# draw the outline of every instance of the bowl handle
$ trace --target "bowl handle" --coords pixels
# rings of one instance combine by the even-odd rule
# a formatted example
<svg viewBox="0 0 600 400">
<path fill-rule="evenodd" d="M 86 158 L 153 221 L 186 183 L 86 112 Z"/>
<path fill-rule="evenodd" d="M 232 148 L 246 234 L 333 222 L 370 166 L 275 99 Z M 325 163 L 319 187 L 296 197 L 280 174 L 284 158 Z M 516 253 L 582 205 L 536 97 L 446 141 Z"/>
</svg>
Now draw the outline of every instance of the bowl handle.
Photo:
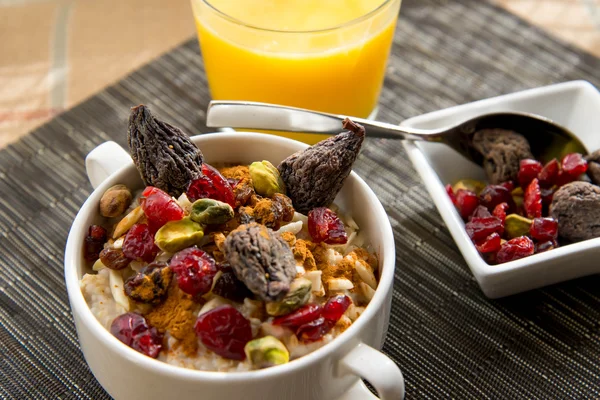
<svg viewBox="0 0 600 400">
<path fill-rule="evenodd" d="M 379 351 L 361 342 L 340 360 L 342 368 L 367 380 L 375 387 L 381 400 L 397 400 L 404 399 L 405 391 L 405 387 L 403 375 L 398 367 L 390 358 Z"/>
<path fill-rule="evenodd" d="M 85 161 L 86 171 L 89 181 L 94 189 L 98 187 L 103 181 L 115 172 L 125 166 L 132 163 L 130 155 L 118 144 L 112 141 L 108 141 L 99 145 L 87 154 Z"/>
</svg>

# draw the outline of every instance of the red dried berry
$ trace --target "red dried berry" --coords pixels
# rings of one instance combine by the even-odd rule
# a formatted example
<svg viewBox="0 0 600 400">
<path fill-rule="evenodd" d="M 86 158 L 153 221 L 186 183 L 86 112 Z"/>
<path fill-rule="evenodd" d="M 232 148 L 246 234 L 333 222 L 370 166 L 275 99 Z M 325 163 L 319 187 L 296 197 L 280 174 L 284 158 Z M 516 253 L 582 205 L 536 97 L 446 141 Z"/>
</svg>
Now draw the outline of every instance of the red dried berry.
<svg viewBox="0 0 600 400">
<path fill-rule="evenodd" d="M 542 164 L 539 161 L 531 159 L 524 159 L 520 161 L 520 168 L 518 173 L 518 177 L 519 183 L 522 188 L 526 188 L 533 179 L 537 177 L 543 168 Z"/>
<path fill-rule="evenodd" d="M 235 208 L 235 198 L 232 187 L 228 181 L 213 167 L 203 162 L 202 168 L 203 176 L 196 179 L 191 182 L 186 192 L 189 199 L 193 202 L 202 198 L 208 198 L 221 201 L 227 203 L 232 207 Z"/>
<path fill-rule="evenodd" d="M 555 219 L 551 218 L 534 218 L 530 228 L 531 237 L 541 242 L 557 239 L 558 235 L 558 223 Z"/>
<path fill-rule="evenodd" d="M 448 184 L 445 187 L 446 192 L 448 195 L 453 204 L 456 205 L 456 197 L 453 190 L 452 185 Z"/>
<path fill-rule="evenodd" d="M 535 253 L 542 253 L 546 251 L 551 250 L 558 247 L 558 243 L 554 240 L 547 240 L 549 241 L 540 242 L 535 245 Z"/>
<path fill-rule="evenodd" d="M 315 320 L 301 326 L 296 330 L 296 334 L 301 341 L 307 342 L 311 342 L 316 341 L 320 339 L 326 334 L 335 326 L 336 322 L 332 320 L 327 319 L 323 317 L 320 317 Z"/>
<path fill-rule="evenodd" d="M 485 206 L 479 205 L 473 212 L 470 216 L 469 219 L 470 220 L 474 218 L 485 218 L 493 216 Z"/>
<path fill-rule="evenodd" d="M 237 360 L 243 360 L 246 358 L 244 350 L 246 343 L 252 339 L 252 335 L 250 323 L 238 310 L 229 305 L 223 305 L 202 314 L 198 318 L 195 325 L 195 331 L 200 340 L 206 347 L 222 357 Z"/>
<path fill-rule="evenodd" d="M 531 181 L 531 182 L 525 191 L 524 196 L 524 206 L 525 212 L 528 218 L 538 218 L 542 216 L 542 202 L 540 189 L 539 184 L 537 178 Z"/>
<path fill-rule="evenodd" d="M 210 291 L 213 280 L 218 270 L 215 260 L 205 252 L 196 247 L 190 247 L 175 254 L 170 261 L 170 266 L 177 278 L 179 288 L 184 292 L 193 296 L 200 296 Z"/>
<path fill-rule="evenodd" d="M 474 218 L 465 225 L 466 232 L 472 240 L 472 241 L 476 243 L 480 242 L 485 239 L 489 236 L 494 233 L 502 234 L 505 228 L 499 218 L 491 216 L 493 217 L 481 218 Z"/>
<path fill-rule="evenodd" d="M 507 181 L 500 184 L 500 185 L 504 187 L 510 192 L 515 188 L 515 185 L 513 181 Z"/>
<path fill-rule="evenodd" d="M 509 208 L 507 203 L 499 203 L 494 209 L 492 213 L 496 218 L 500 219 L 500 221 L 504 224 L 506 218 L 507 212 Z"/>
<path fill-rule="evenodd" d="M 473 192 L 468 190 L 463 189 L 459 189 L 456 193 L 456 206 L 462 218 L 465 220 L 472 214 L 479 204 L 479 199 L 477 195 Z"/>
<path fill-rule="evenodd" d="M 294 329 L 315 320 L 321 316 L 323 309 L 321 305 L 317 304 L 307 304 L 289 314 L 283 316 L 277 317 L 273 320 L 273 325 L 280 325 L 288 327 Z"/>
<path fill-rule="evenodd" d="M 529 237 L 525 236 L 521 236 L 510 240 L 503 244 L 499 250 L 496 255 L 496 259 L 498 263 L 503 263 L 523 258 L 534 254 L 534 243 Z"/>
<path fill-rule="evenodd" d="M 587 162 L 580 153 L 571 153 L 564 156 L 561 162 L 562 171 L 570 176 L 574 180 L 587 171 Z"/>
<path fill-rule="evenodd" d="M 484 240 L 484 241 L 476 245 L 477 250 L 481 253 L 493 253 L 498 251 L 501 247 L 501 236 L 497 233 L 493 233 Z"/>
<path fill-rule="evenodd" d="M 349 240 L 343 223 L 335 213 L 329 209 L 324 207 L 320 207 L 312 210 L 308 213 L 308 232 L 315 243 L 323 242 L 327 244 L 345 244 Z"/>
<path fill-rule="evenodd" d="M 554 192 L 555 192 L 553 188 L 540 188 L 540 193 L 542 201 L 543 206 L 549 206 L 551 203 L 553 198 Z"/>
<path fill-rule="evenodd" d="M 326 319 L 337 322 L 342 316 L 346 311 L 352 302 L 348 296 L 344 295 L 337 295 L 330 298 L 323 307 L 323 311 L 322 316 Z"/>
<path fill-rule="evenodd" d="M 556 184 L 560 168 L 558 161 L 555 158 L 546 164 L 538 175 L 538 179 L 540 187 L 545 188 L 549 188 Z"/>
<path fill-rule="evenodd" d="M 107 231 L 102 227 L 98 225 L 91 225 L 88 230 L 88 233 L 84 240 L 84 256 L 85 260 L 89 262 L 93 262 L 97 260 L 101 251 L 103 250 L 105 243 L 107 239 Z"/>
<path fill-rule="evenodd" d="M 516 207 L 510 191 L 505 187 L 501 185 L 487 185 L 481 192 L 479 196 L 481 204 L 488 208 L 491 212 L 498 204 L 502 203 L 506 203 L 509 207 L 509 209 L 514 210 Z"/>
<path fill-rule="evenodd" d="M 147 262 L 152 261 L 155 257 L 159 250 L 154 241 L 154 236 L 150 230 L 149 226 L 145 224 L 134 224 L 127 233 L 124 240 L 122 249 L 125 256 L 132 260 L 136 260 L 140 259 Z"/>
<path fill-rule="evenodd" d="M 162 336 L 154 327 L 150 327 L 144 317 L 138 314 L 132 313 L 127 313 L 121 315 L 114 319 L 110 327 L 110 331 L 115 337 L 128 346 L 141 353 L 153 358 L 157 358 L 162 348 Z"/>
<path fill-rule="evenodd" d="M 148 220 L 150 231 L 155 232 L 168 222 L 171 221 L 181 220 L 184 216 L 184 211 L 174 199 L 167 193 L 155 187 L 149 186 L 142 192 L 141 206 Z"/>
</svg>

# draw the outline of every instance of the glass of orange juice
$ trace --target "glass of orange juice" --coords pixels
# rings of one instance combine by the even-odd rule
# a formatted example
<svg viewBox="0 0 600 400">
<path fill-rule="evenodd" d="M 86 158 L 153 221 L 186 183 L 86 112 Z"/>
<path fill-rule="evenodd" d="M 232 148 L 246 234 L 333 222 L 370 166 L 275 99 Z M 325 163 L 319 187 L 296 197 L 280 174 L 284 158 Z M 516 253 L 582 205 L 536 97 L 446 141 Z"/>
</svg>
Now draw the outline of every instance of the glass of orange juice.
<svg viewBox="0 0 600 400">
<path fill-rule="evenodd" d="M 365 118 L 373 114 L 377 106 L 401 0 L 191 0 L 211 96 L 217 100 L 239 100 L 267 102 Z M 291 133 L 286 136 L 312 143 L 322 139 L 319 135 Z"/>
</svg>

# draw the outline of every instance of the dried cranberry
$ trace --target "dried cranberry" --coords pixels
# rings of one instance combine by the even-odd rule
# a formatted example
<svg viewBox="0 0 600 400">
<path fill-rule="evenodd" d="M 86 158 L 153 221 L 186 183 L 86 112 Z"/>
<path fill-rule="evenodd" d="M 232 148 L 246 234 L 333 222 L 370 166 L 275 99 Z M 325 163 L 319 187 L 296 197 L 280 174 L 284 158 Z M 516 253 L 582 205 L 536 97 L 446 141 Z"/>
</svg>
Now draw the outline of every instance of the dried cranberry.
<svg viewBox="0 0 600 400">
<path fill-rule="evenodd" d="M 500 184 L 500 185 L 504 187 L 510 192 L 515 188 L 515 185 L 513 181 L 507 181 Z"/>
<path fill-rule="evenodd" d="M 537 178 L 531 181 L 531 182 L 525 191 L 524 196 L 524 206 L 525 212 L 528 218 L 537 218 L 541 217 L 542 213 L 542 202 L 540 189 L 539 184 Z"/>
<path fill-rule="evenodd" d="M 534 218 L 530 228 L 531 237 L 541 242 L 556 239 L 558 236 L 558 223 L 555 219 L 551 218 Z"/>
<path fill-rule="evenodd" d="M 536 243 L 535 248 L 535 253 L 541 253 L 558 247 L 558 244 L 555 239 L 542 242 Z"/>
<path fill-rule="evenodd" d="M 124 240 L 122 249 L 125 256 L 130 259 L 135 260 L 141 259 L 142 260 L 148 262 L 152 261 L 158 252 L 158 248 L 154 242 L 154 236 L 150 230 L 149 226 L 145 224 L 134 224 L 127 233 Z"/>
<path fill-rule="evenodd" d="M 516 207 L 510 191 L 505 187 L 501 185 L 487 185 L 481 192 L 479 196 L 481 204 L 488 208 L 491 212 L 498 204 L 502 203 L 506 203 L 509 207 L 509 209 L 514 210 Z"/>
<path fill-rule="evenodd" d="M 532 240 L 526 236 L 521 236 L 510 240 L 503 244 L 499 250 L 496 255 L 496 259 L 498 263 L 503 263 L 523 258 L 532 255 L 534 252 L 534 244 Z"/>
<path fill-rule="evenodd" d="M 200 315 L 197 320 L 195 326 L 195 330 L 200 340 L 206 347 L 222 357 L 237 360 L 244 360 L 246 357 L 244 351 L 244 347 L 248 341 L 252 340 L 252 335 L 250 323 L 238 310 L 229 305 L 224 305 L 211 310 Z"/>
<path fill-rule="evenodd" d="M 179 288 L 184 292 L 194 296 L 200 296 L 210 291 L 213 280 L 218 270 L 214 259 L 204 251 L 196 247 L 190 247 L 175 254 L 170 261 L 170 265 L 173 271 L 176 275 Z"/>
<path fill-rule="evenodd" d="M 323 242 L 327 244 L 344 244 L 347 242 L 348 238 L 344 225 L 337 215 L 329 209 L 324 207 L 320 207 L 312 210 L 308 213 L 308 232 L 315 243 Z"/>
<path fill-rule="evenodd" d="M 315 320 L 321 316 L 323 309 L 319 304 L 307 304 L 298 309 L 291 313 L 283 316 L 277 317 L 273 320 L 273 325 L 280 325 L 288 327 L 294 329 Z"/>
<path fill-rule="evenodd" d="M 445 189 L 450 199 L 455 206 L 456 204 L 456 197 L 453 190 L 452 185 L 448 184 L 445 187 Z"/>
<path fill-rule="evenodd" d="M 545 188 L 549 188 L 556 184 L 560 167 L 558 162 L 555 158 L 546 164 L 538 175 L 538 179 L 540 187 Z"/>
<path fill-rule="evenodd" d="M 524 159 L 520 161 L 520 168 L 518 173 L 518 177 L 519 183 L 522 188 L 526 188 L 533 179 L 537 177 L 543 168 L 542 164 L 539 161 L 531 159 Z"/>
<path fill-rule="evenodd" d="M 323 317 L 318 318 L 297 328 L 296 333 L 299 339 L 303 341 L 308 342 L 316 341 L 320 339 L 326 334 L 335 326 L 336 322 L 332 320 L 327 319 Z"/>
<path fill-rule="evenodd" d="M 84 257 L 86 261 L 92 262 L 96 261 L 99 257 L 100 252 L 103 250 L 105 243 L 107 239 L 107 234 L 106 229 L 98 225 L 91 225 L 88 230 L 88 233 L 84 240 Z"/>
<path fill-rule="evenodd" d="M 540 193 L 542 201 L 543 206 L 549 206 L 551 203 L 553 198 L 554 190 L 555 189 L 549 188 L 540 188 Z"/>
<path fill-rule="evenodd" d="M 562 171 L 570 176 L 574 180 L 587 171 L 587 162 L 580 153 L 572 153 L 564 156 L 561 162 L 562 167 Z"/>
<path fill-rule="evenodd" d="M 473 212 L 470 216 L 469 219 L 470 220 L 473 218 L 485 218 L 493 216 L 485 206 L 479 205 Z"/>
<path fill-rule="evenodd" d="M 174 199 L 167 193 L 155 187 L 149 186 L 142 192 L 141 206 L 148 220 L 150 231 L 155 232 L 168 222 L 182 219 L 184 216 L 184 211 Z"/>
<path fill-rule="evenodd" d="M 492 214 L 499 219 L 504 224 L 506 217 L 508 209 L 509 208 L 507 203 L 499 203 L 494 209 Z"/>
<path fill-rule="evenodd" d="M 468 190 L 463 189 L 459 189 L 456 193 L 456 206 L 462 218 L 465 220 L 472 214 L 479 204 L 479 199 L 477 195 L 473 192 Z"/>
<path fill-rule="evenodd" d="M 232 187 L 228 181 L 213 167 L 205 163 L 202 166 L 203 176 L 200 177 L 191 182 L 186 192 L 189 199 L 193 202 L 202 198 L 208 198 L 224 202 L 235 208 L 235 199 Z"/>
<path fill-rule="evenodd" d="M 346 311 L 352 302 L 348 296 L 344 295 L 337 295 L 330 298 L 323 307 L 323 311 L 322 316 L 326 319 L 334 321 L 338 321 Z"/>
<path fill-rule="evenodd" d="M 481 218 L 474 218 L 465 225 L 466 232 L 472 240 L 474 242 L 479 242 L 486 239 L 487 237 L 495 232 L 502 235 L 504 229 L 503 225 L 499 218 L 491 216 L 493 217 Z"/>
<path fill-rule="evenodd" d="M 121 315 L 114 319 L 110 327 L 110 331 L 115 337 L 128 346 L 141 353 L 156 359 L 162 348 L 162 335 L 157 332 L 156 328 L 149 326 L 143 316 L 133 313 L 127 313 Z"/>
<path fill-rule="evenodd" d="M 499 234 L 494 232 L 489 236 L 481 243 L 476 245 L 477 250 L 481 253 L 491 253 L 495 252 L 499 250 L 501 246 L 501 238 Z"/>
</svg>

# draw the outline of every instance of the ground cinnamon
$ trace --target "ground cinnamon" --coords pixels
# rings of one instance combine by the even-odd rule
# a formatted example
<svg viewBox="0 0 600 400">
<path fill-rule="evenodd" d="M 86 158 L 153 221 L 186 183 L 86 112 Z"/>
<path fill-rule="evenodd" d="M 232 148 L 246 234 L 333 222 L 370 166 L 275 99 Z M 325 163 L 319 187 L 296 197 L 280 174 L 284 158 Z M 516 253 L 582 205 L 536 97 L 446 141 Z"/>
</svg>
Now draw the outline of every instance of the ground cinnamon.
<svg viewBox="0 0 600 400">
<path fill-rule="evenodd" d="M 317 265 L 312 250 L 316 247 L 313 243 L 302 239 L 298 239 L 295 244 L 293 251 L 295 259 L 297 263 L 302 265 L 306 271 L 311 271 L 317 269 Z"/>
<path fill-rule="evenodd" d="M 161 304 L 153 308 L 151 311 L 144 315 L 150 325 L 156 328 L 159 332 L 164 333 L 168 331 L 172 337 L 178 340 L 175 348 L 181 347 L 185 355 L 192 357 L 197 354 L 198 344 L 198 339 L 195 332 L 194 327 L 196 319 L 196 310 L 197 306 L 190 295 L 184 293 L 178 288 L 177 284 L 172 284 L 169 290 L 167 299 Z"/>
</svg>

